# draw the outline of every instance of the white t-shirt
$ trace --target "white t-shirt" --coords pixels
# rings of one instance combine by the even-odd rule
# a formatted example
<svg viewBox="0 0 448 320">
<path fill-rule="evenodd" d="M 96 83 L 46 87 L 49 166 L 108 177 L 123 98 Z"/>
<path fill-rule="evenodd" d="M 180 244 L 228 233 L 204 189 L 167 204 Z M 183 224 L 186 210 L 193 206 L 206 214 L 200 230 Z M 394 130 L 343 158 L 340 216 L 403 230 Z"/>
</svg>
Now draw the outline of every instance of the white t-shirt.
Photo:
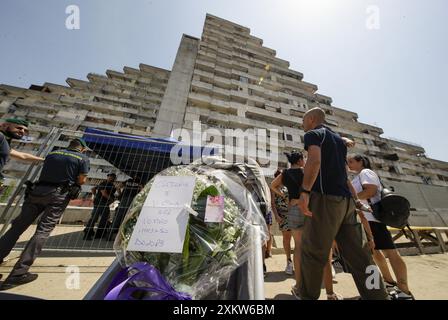
<svg viewBox="0 0 448 320">
<path fill-rule="evenodd" d="M 381 193 L 382 187 L 378 175 L 373 171 L 369 169 L 364 169 L 352 180 L 352 184 L 357 194 L 364 190 L 363 189 L 362 185 L 368 184 L 372 185 L 376 185 L 378 187 L 377 192 L 370 200 L 373 205 L 381 200 Z M 379 222 L 373 215 L 373 214 L 369 212 L 363 211 L 364 215 L 368 221 Z M 368 200 L 361 200 L 362 203 L 368 205 Z"/>
</svg>

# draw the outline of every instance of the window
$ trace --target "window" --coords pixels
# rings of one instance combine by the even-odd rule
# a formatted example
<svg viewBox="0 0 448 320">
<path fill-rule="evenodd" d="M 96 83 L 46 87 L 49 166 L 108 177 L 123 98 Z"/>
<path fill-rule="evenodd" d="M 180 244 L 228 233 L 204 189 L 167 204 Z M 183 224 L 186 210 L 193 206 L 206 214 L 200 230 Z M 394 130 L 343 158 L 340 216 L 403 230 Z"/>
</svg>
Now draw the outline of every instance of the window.
<svg viewBox="0 0 448 320">
<path fill-rule="evenodd" d="M 397 170 L 396 170 L 395 166 L 389 166 L 388 171 L 393 174 L 398 174 Z"/>
<path fill-rule="evenodd" d="M 432 184 L 431 178 L 427 176 L 420 176 L 424 184 L 428 184 L 428 185 Z"/>
<path fill-rule="evenodd" d="M 16 113 L 14 112 L 18 109 L 17 108 L 15 104 L 11 104 L 9 108 L 8 109 L 8 113 Z"/>
<path fill-rule="evenodd" d="M 291 134 L 284 134 L 284 140 L 289 141 L 293 141 L 293 138 Z"/>
<path fill-rule="evenodd" d="M 391 153 L 393 154 L 385 154 L 383 157 L 384 159 L 394 161 L 398 161 L 399 159 L 398 155 L 395 153 Z"/>
<path fill-rule="evenodd" d="M 420 157 L 426 157 L 425 153 L 419 153 L 415 156 Z"/>
<path fill-rule="evenodd" d="M 246 77 L 240 76 L 240 80 L 242 83 L 246 83 L 246 85 L 249 81 L 250 80 Z"/>
</svg>

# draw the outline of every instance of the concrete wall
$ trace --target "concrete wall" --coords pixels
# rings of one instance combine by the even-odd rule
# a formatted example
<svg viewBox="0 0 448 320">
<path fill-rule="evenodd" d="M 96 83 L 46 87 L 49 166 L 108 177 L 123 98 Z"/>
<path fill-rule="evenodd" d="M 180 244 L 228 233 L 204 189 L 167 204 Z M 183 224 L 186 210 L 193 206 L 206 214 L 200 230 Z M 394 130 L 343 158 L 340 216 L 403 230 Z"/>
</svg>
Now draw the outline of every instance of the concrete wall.
<svg viewBox="0 0 448 320">
<path fill-rule="evenodd" d="M 186 35 L 183 35 L 176 57 L 162 102 L 159 111 L 153 132 L 153 136 L 160 137 L 169 137 L 172 130 L 183 126 L 186 107 L 197 54 L 199 46 L 199 39 L 194 38 Z"/>
<path fill-rule="evenodd" d="M 410 201 L 412 210 L 411 212 L 410 223 L 411 226 L 427 226 L 448 227 L 448 187 L 442 187 L 412 183 L 398 182 L 385 182 L 386 186 L 394 186 L 395 192 L 405 197 Z"/>
<path fill-rule="evenodd" d="M 88 220 L 92 211 L 93 208 L 89 207 L 77 207 L 69 206 L 65 210 L 61 220 L 61 223 L 66 224 L 85 224 Z M 4 224 L 4 217 L 1 216 L 5 207 L 5 204 L 1 204 L 0 207 L 0 224 Z M 113 217 L 115 211 L 111 209 L 111 217 Z"/>
</svg>

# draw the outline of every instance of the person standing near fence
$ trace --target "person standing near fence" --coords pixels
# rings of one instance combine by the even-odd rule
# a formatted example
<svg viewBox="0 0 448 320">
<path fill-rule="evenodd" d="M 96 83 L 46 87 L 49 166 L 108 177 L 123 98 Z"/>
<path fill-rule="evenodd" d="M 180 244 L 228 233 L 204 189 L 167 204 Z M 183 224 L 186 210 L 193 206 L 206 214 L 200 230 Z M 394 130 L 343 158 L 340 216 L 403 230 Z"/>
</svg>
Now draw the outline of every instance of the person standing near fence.
<svg viewBox="0 0 448 320">
<path fill-rule="evenodd" d="M 116 173 L 109 173 L 107 176 L 107 180 L 100 183 L 99 185 L 92 188 L 92 193 L 94 197 L 94 207 L 91 214 L 91 217 L 87 223 L 86 227 L 83 232 L 84 232 L 83 240 L 92 240 L 93 237 L 98 238 L 102 238 L 107 236 L 108 223 L 110 215 L 110 206 L 115 199 L 115 195 L 116 189 L 114 183 L 116 180 Z M 96 223 L 100 219 L 96 232 L 95 232 L 94 228 Z"/>
<path fill-rule="evenodd" d="M 45 243 L 61 217 L 70 200 L 77 198 L 81 189 L 80 185 L 85 184 L 90 165 L 88 159 L 83 153 L 88 149 L 85 141 L 81 139 L 73 139 L 67 149 L 53 151 L 49 153 L 45 159 L 41 173 L 37 182 L 33 184 L 28 183 L 24 201 L 21 212 L 12 222 L 11 227 L 0 240 L 0 262 L 4 259 L 10 252 L 23 232 L 38 218 L 37 228 L 33 236 L 26 245 L 13 269 L 2 285 L 1 289 L 7 289 L 36 280 L 39 275 L 27 272 L 41 251 Z"/>
<path fill-rule="evenodd" d="M 284 186 L 276 190 L 270 189 L 272 190 L 271 195 L 272 210 L 276 221 L 278 223 L 280 231 L 282 232 L 283 243 L 283 247 L 285 252 L 286 258 L 286 262 L 285 273 L 288 275 L 293 275 L 293 263 L 291 257 L 291 241 L 292 237 L 291 228 L 288 223 L 287 217 L 288 209 L 288 204 L 289 200 L 287 188 Z M 273 174 L 275 179 L 283 173 L 279 169 Z M 276 194 L 281 192 L 282 196 Z"/>
<path fill-rule="evenodd" d="M 110 241 L 114 240 L 120 226 L 123 221 L 130 206 L 132 202 L 135 197 L 144 187 L 134 179 L 130 178 L 130 179 L 126 180 L 124 184 L 122 189 L 120 189 L 118 197 L 120 201 L 119 206 L 115 209 L 115 213 L 108 239 Z"/>
<path fill-rule="evenodd" d="M 302 238 L 301 279 L 297 299 L 319 299 L 324 267 L 327 262 L 330 250 L 334 240 L 336 240 L 341 253 L 348 265 L 362 299 L 389 299 L 382 278 L 365 243 L 365 235 L 361 225 L 356 217 L 355 204 L 349 189 L 346 165 L 347 147 L 340 136 L 324 125 L 325 119 L 325 112 L 320 108 L 313 108 L 304 115 L 303 121 L 305 150 L 309 153 L 305 167 L 300 199 L 291 201 L 290 205 L 298 205 L 306 217 Z M 376 280 L 371 286 L 369 281 L 370 277 Z"/>
<path fill-rule="evenodd" d="M 9 118 L 4 121 L 0 126 L 0 186 L 3 179 L 1 172 L 6 163 L 10 157 L 19 160 L 27 161 L 31 162 L 38 161 L 43 161 L 45 158 L 38 157 L 28 153 L 20 152 L 11 148 L 10 146 L 12 139 L 22 139 L 28 131 L 29 122 L 27 120 L 19 118 Z"/>
</svg>

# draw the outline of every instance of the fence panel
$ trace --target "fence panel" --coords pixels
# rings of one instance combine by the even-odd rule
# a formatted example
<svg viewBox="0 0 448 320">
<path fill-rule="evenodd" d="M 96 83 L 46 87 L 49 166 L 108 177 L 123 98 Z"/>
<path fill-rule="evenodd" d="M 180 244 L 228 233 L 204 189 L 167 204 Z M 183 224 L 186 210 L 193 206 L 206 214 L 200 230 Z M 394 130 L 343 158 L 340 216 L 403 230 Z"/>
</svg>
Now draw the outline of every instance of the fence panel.
<svg viewBox="0 0 448 320">
<path fill-rule="evenodd" d="M 42 146 L 41 157 L 54 150 L 67 147 L 70 140 L 75 137 L 83 137 L 87 142 L 89 149 L 87 153 L 91 162 L 87 183 L 82 186 L 82 191 L 78 199 L 72 200 L 62 216 L 60 221 L 45 245 L 44 250 L 85 251 L 93 252 L 102 251 L 111 251 L 115 236 L 114 234 L 127 211 L 135 194 L 124 189 L 125 182 L 134 178 L 133 186 L 146 184 L 154 175 L 171 165 L 170 152 L 175 143 L 168 140 L 98 133 L 93 130 L 82 132 L 57 129 L 51 131 L 46 144 Z M 104 228 L 99 229 L 97 225 L 93 240 L 85 239 L 83 231 L 92 214 L 94 207 L 91 189 L 106 179 L 109 173 L 115 173 L 117 178 L 114 184 L 117 190 L 116 198 L 107 210 L 102 210 L 97 217 L 98 221 L 103 217 L 108 218 Z M 18 183 L 15 191 L 11 196 L 0 214 L 0 223 L 3 223 L 0 235 L 5 232 L 13 218 L 19 214 L 24 192 L 24 184 L 26 180 L 37 181 L 42 165 L 32 166 Z M 20 237 L 15 249 L 22 249 L 35 232 L 35 224 Z M 119 198 L 119 191 L 125 191 L 126 198 Z"/>
</svg>

